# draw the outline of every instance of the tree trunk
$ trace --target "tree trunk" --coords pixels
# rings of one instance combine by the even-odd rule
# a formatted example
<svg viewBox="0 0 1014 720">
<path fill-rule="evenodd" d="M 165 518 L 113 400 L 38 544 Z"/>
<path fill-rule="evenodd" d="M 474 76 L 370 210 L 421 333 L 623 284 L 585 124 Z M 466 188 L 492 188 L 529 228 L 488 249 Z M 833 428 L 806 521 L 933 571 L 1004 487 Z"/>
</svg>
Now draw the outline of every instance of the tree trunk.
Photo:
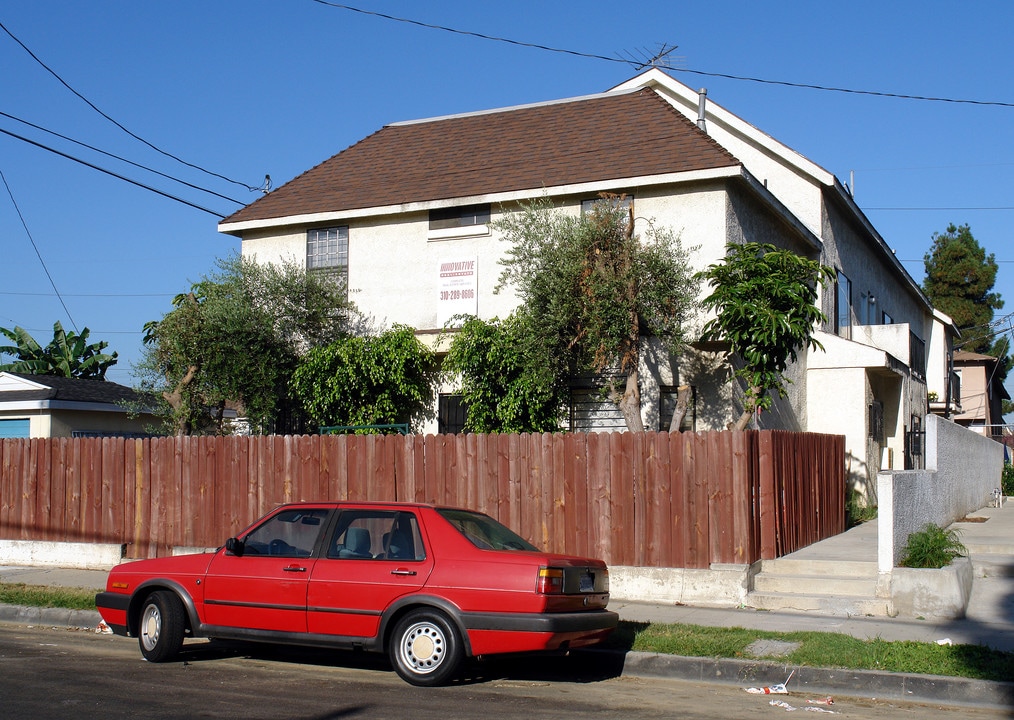
<svg viewBox="0 0 1014 720">
<path fill-rule="evenodd" d="M 689 401 L 692 393 L 690 385 L 682 385 L 677 388 L 677 401 L 675 410 L 669 428 L 669 432 L 679 432 L 680 428 L 688 410 Z"/>
<path fill-rule="evenodd" d="M 744 410 L 732 429 L 739 430 L 746 430 L 751 418 L 755 411 L 757 406 L 756 402 L 750 403 L 750 397 L 760 398 L 760 388 L 752 387 L 752 394 L 748 394 L 744 404 L 745 406 Z"/>
<path fill-rule="evenodd" d="M 644 427 L 641 412 L 641 402 L 639 390 L 639 372 L 635 369 L 627 373 L 625 390 L 617 403 L 623 415 L 628 432 L 644 432 Z"/>
</svg>

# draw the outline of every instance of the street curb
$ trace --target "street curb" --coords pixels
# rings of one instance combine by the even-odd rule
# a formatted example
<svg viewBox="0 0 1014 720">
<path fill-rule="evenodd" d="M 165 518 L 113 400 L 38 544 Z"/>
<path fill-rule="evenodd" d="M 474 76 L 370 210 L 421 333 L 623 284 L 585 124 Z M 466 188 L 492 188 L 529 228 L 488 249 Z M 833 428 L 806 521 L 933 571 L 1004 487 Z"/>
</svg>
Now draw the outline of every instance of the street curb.
<svg viewBox="0 0 1014 720">
<path fill-rule="evenodd" d="M 614 657 L 603 661 L 623 664 L 619 674 L 626 676 L 672 679 L 750 687 L 765 687 L 785 683 L 790 694 L 807 693 L 820 696 L 837 695 L 860 698 L 931 702 L 952 706 L 966 706 L 1005 710 L 1014 707 L 1014 683 L 939 676 L 883 672 L 878 671 L 818 668 L 763 661 L 690 657 L 627 651 L 585 649 L 576 651 L 593 657 L 607 655 Z"/>
<path fill-rule="evenodd" d="M 47 608 L 0 604 L 0 622 L 20 624 L 95 629 L 102 618 L 96 610 L 73 610 L 61 608 Z"/>
</svg>

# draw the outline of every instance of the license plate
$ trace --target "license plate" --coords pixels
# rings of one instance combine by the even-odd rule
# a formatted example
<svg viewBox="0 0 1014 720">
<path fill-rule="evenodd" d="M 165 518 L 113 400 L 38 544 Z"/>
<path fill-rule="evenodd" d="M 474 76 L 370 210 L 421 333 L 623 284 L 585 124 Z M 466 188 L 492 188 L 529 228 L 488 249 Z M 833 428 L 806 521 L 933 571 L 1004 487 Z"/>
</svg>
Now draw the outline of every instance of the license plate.
<svg viewBox="0 0 1014 720">
<path fill-rule="evenodd" d="M 591 573 L 583 573 L 580 578 L 580 592 L 594 592 L 594 575 Z"/>
</svg>

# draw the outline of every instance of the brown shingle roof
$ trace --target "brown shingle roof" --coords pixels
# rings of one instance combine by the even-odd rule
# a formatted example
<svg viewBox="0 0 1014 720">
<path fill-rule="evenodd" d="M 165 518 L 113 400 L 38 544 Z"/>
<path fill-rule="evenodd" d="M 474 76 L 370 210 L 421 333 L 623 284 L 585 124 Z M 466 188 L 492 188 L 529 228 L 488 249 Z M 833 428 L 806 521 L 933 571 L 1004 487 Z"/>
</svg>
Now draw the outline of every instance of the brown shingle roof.
<svg viewBox="0 0 1014 720">
<path fill-rule="evenodd" d="M 46 386 L 40 389 L 15 390 L 0 392 L 0 402 L 35 400 L 56 400 L 72 402 L 105 403 L 118 405 L 129 402 L 139 402 L 144 398 L 131 388 L 113 382 L 101 380 L 10 372 L 7 374 Z"/>
<path fill-rule="evenodd" d="M 646 88 L 632 93 L 605 95 L 546 104 L 387 126 L 226 218 L 223 223 L 263 220 L 312 213 L 331 212 L 550 187 L 569 184 L 735 166 L 741 163 L 653 91 Z"/>
</svg>

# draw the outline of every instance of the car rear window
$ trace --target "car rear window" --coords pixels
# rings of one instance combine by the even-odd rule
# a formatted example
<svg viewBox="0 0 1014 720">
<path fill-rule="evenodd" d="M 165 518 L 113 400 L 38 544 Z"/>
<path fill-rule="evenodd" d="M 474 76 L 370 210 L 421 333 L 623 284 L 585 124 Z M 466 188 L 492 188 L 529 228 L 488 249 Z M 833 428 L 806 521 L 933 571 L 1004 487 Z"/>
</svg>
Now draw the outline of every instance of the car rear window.
<svg viewBox="0 0 1014 720">
<path fill-rule="evenodd" d="M 484 514 L 460 509 L 438 509 L 437 512 L 443 517 L 475 546 L 481 549 L 494 550 L 514 550 L 539 551 L 536 547 L 499 522 Z"/>
</svg>

